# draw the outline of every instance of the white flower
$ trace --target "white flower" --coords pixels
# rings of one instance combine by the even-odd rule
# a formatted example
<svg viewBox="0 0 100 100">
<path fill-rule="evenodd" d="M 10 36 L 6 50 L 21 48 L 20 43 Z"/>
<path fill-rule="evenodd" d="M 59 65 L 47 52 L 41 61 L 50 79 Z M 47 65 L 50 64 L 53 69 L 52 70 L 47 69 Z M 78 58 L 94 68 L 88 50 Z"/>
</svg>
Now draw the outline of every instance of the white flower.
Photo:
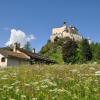
<svg viewBox="0 0 100 100">
<path fill-rule="evenodd" d="M 12 98 L 13 99 L 8 99 L 11 100 L 16 100 Z"/>
<path fill-rule="evenodd" d="M 93 67 L 88 68 L 91 70 L 95 70 L 95 68 Z"/>
<path fill-rule="evenodd" d="M 47 88 L 49 86 L 45 85 L 42 85 L 41 88 Z"/>
<path fill-rule="evenodd" d="M 1 80 L 7 80 L 9 78 L 3 77 L 2 76 Z"/>
<path fill-rule="evenodd" d="M 3 88 L 7 88 L 9 86 L 5 85 L 4 84 Z"/>
<path fill-rule="evenodd" d="M 50 81 L 49 79 L 45 79 L 39 82 L 43 82 L 46 83 Z"/>
<path fill-rule="evenodd" d="M 39 86 L 37 86 L 36 89 L 38 92 L 40 90 Z"/>
<path fill-rule="evenodd" d="M 75 73 L 77 72 L 77 69 L 74 69 L 70 70 L 70 72 Z"/>
<path fill-rule="evenodd" d="M 34 85 L 38 85 L 40 83 L 38 82 L 33 82 L 30 84 Z"/>
<path fill-rule="evenodd" d="M 58 89 L 58 92 L 61 93 L 66 92 L 66 90 L 64 89 Z"/>
<path fill-rule="evenodd" d="M 100 76 L 100 71 L 96 71 L 95 74 L 96 76 Z"/>
<path fill-rule="evenodd" d="M 21 82 L 19 81 L 15 81 L 17 82 L 10 84 L 14 86 L 15 85 L 19 84 Z"/>
<path fill-rule="evenodd" d="M 26 86 L 30 86 L 31 85 L 27 83 L 23 84 Z"/>
<path fill-rule="evenodd" d="M 67 91 L 63 88 L 61 89 L 54 88 L 56 89 L 51 90 L 53 89 L 48 90 L 50 91 L 48 92 L 53 92 L 58 93 L 56 92 L 60 93 L 63 93 Z"/>
<path fill-rule="evenodd" d="M 4 75 L 1 79 L 3 80 L 7 80 L 8 78 L 7 79 L 8 75 Z"/>
<path fill-rule="evenodd" d="M 54 93 L 58 92 L 58 89 L 56 88 L 52 90 L 51 88 L 49 91 L 50 92 L 56 92 Z"/>
<path fill-rule="evenodd" d="M 11 87 L 8 87 L 8 89 L 13 89 L 13 86 L 9 86 Z"/>
<path fill-rule="evenodd" d="M 21 95 L 22 98 L 26 98 L 26 95 Z"/>
<path fill-rule="evenodd" d="M 57 84 L 52 82 L 48 82 L 49 85 L 52 86 L 57 86 Z"/>
<path fill-rule="evenodd" d="M 16 94 L 18 94 L 19 90 L 19 88 L 16 88 L 16 92 L 15 90 Z"/>
<path fill-rule="evenodd" d="M 37 100 L 37 98 L 32 98 L 32 100 Z"/>
<path fill-rule="evenodd" d="M 93 62 L 93 64 L 97 64 L 97 62 Z"/>
</svg>

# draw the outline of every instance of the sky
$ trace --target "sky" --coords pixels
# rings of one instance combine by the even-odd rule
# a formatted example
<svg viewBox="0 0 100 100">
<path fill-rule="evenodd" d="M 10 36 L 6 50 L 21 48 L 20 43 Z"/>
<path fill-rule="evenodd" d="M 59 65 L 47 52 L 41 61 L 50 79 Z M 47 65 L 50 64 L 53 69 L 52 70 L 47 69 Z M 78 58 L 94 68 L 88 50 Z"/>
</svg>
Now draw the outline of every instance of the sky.
<svg viewBox="0 0 100 100">
<path fill-rule="evenodd" d="M 29 37 L 24 39 L 29 39 L 30 36 L 32 36 L 35 38 L 30 39 L 31 46 L 36 49 L 37 53 L 41 48 L 41 47 L 45 45 L 47 41 L 50 37 L 52 30 L 52 28 L 62 26 L 64 21 L 66 21 L 68 25 L 72 25 L 76 26 L 81 34 L 85 37 L 92 39 L 92 41 L 96 42 L 100 42 L 100 0 L 0 0 L 0 47 L 4 47 L 6 43 L 10 41 L 9 39 L 13 30 L 13 32 L 25 33 L 25 37 Z"/>
</svg>

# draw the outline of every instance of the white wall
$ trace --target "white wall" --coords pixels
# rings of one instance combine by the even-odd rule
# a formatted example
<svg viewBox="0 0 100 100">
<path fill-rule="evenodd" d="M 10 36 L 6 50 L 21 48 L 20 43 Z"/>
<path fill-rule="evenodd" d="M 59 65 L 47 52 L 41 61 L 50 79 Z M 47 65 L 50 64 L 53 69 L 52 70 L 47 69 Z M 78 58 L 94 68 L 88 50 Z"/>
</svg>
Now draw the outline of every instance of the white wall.
<svg viewBox="0 0 100 100">
<path fill-rule="evenodd" d="M 8 66 L 16 66 L 25 65 L 29 65 L 29 61 L 27 61 L 15 58 L 12 58 L 8 57 L 10 58 L 5 58 L 5 62 L 1 62 L 2 57 L 4 57 L 1 53 L 0 56 L 0 68 L 4 68 Z"/>
<path fill-rule="evenodd" d="M 50 38 L 51 42 L 54 42 L 54 39 L 57 37 L 62 37 L 60 38 L 68 37 L 72 39 L 74 38 L 76 42 L 77 41 L 81 41 L 82 40 L 82 36 L 78 34 L 79 33 L 75 30 L 71 31 L 71 29 L 69 27 L 65 26 L 58 28 L 53 28 L 51 37 Z M 66 30 L 65 32 L 66 28 L 70 31 L 67 32 Z M 73 32 L 75 33 L 77 34 L 73 34 Z"/>
<path fill-rule="evenodd" d="M 52 34 L 61 33 L 68 27 L 64 25 L 65 26 L 63 26 L 59 28 L 53 28 L 52 30 Z"/>
<path fill-rule="evenodd" d="M 25 61 L 20 59 L 14 58 L 8 58 L 7 61 L 7 66 L 17 66 L 24 65 L 28 65 L 29 63 L 29 61 Z"/>
<path fill-rule="evenodd" d="M 5 58 L 5 62 L 1 62 L 2 57 L 4 57 L 1 53 L 0 56 L 0 67 L 3 68 L 7 66 L 7 58 Z"/>
</svg>

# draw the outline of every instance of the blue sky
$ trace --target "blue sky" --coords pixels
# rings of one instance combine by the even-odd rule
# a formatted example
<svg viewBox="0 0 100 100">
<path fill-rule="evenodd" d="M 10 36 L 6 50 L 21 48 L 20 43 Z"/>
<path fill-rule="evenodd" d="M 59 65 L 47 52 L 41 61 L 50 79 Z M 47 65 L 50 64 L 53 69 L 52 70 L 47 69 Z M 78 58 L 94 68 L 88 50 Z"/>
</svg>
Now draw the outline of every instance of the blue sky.
<svg viewBox="0 0 100 100">
<path fill-rule="evenodd" d="M 62 26 L 62 25 L 65 20 L 68 24 L 69 25 L 74 25 L 78 28 L 80 33 L 85 37 L 89 37 L 95 42 L 100 42 L 100 0 L 0 0 L 0 47 L 4 46 L 5 43 L 9 40 L 10 34 L 10 30 L 13 29 L 18 29 L 26 33 L 27 35 L 32 34 L 37 38 L 31 42 L 32 47 L 35 47 L 38 52 L 42 46 L 46 43 L 50 36 L 53 27 L 58 27 Z"/>
</svg>

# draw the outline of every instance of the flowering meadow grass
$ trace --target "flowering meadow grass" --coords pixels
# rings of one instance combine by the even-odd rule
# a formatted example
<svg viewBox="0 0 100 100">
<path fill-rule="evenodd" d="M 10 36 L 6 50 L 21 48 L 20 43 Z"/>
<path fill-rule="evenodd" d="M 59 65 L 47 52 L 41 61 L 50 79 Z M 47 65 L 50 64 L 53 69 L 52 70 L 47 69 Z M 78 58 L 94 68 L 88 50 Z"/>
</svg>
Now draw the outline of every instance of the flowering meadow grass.
<svg viewBox="0 0 100 100">
<path fill-rule="evenodd" d="M 11 67 L 4 69 L 0 69 L 0 100 L 100 100 L 100 65 L 94 64 L 87 64 L 79 65 L 75 64 L 77 65 L 41 65 L 25 66 L 15 67 Z"/>
</svg>

